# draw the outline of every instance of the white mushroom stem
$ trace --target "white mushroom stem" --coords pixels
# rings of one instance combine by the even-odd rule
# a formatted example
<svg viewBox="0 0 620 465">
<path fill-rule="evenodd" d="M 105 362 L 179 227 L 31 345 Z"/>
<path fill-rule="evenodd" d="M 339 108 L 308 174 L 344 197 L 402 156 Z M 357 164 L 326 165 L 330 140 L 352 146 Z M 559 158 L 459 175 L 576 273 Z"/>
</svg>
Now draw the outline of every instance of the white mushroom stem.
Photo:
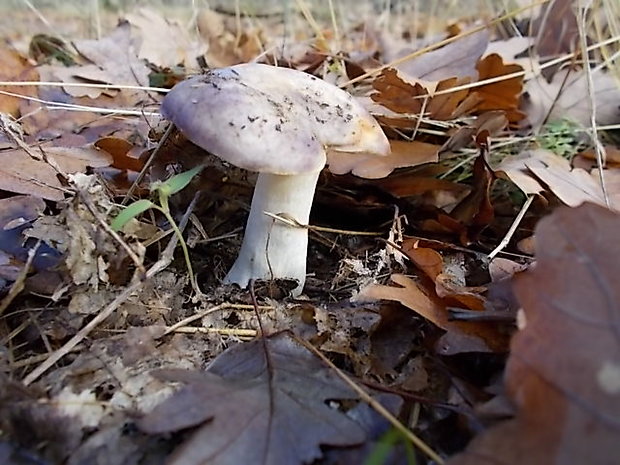
<svg viewBox="0 0 620 465">
<path fill-rule="evenodd" d="M 297 280 L 299 284 L 292 292 L 294 296 L 300 295 L 304 285 L 306 274 L 306 262 L 308 239 L 307 229 L 293 226 L 277 220 L 265 214 L 267 212 L 293 219 L 303 225 L 308 224 L 310 212 L 318 178 L 320 171 L 307 174 L 287 175 L 277 175 L 266 173 L 259 174 L 254 192 L 249 216 L 241 249 L 236 261 L 224 280 L 225 283 L 235 283 L 245 288 L 251 279 L 273 279 L 284 278 Z"/>
</svg>

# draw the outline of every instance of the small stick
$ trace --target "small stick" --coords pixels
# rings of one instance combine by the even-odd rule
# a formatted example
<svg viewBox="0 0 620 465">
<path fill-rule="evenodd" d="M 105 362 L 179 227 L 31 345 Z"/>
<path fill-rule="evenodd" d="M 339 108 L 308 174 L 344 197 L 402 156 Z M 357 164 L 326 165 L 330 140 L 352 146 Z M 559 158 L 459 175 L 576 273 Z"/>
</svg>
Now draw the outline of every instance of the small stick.
<svg viewBox="0 0 620 465">
<path fill-rule="evenodd" d="M 275 214 L 265 211 L 264 214 L 276 220 L 288 225 L 288 226 L 300 228 L 307 229 L 311 231 L 328 232 L 346 235 L 378 236 L 384 235 L 382 234 L 384 233 L 374 232 L 351 231 L 347 230 L 335 229 L 326 227 L 307 225 L 302 224 L 293 218 L 286 216 L 282 214 Z"/>
<path fill-rule="evenodd" d="M 167 328 L 160 338 L 172 332 L 174 332 L 179 328 L 187 326 L 191 322 L 198 320 L 210 314 L 227 309 L 231 308 L 245 310 L 252 310 L 256 307 L 252 305 L 225 303 L 205 310 L 184 319 Z M 260 309 L 273 309 L 273 306 L 259 306 Z"/>
<path fill-rule="evenodd" d="M 488 254 L 488 260 L 491 261 L 498 254 L 507 246 L 522 220 L 530 206 L 534 198 L 534 195 L 529 195 L 526 201 L 523 205 L 519 213 L 512 224 L 508 231 L 497 247 L 493 251 Z"/>
<path fill-rule="evenodd" d="M 583 0 L 579 0 L 578 5 L 580 10 L 578 23 L 581 52 L 584 62 L 584 70 L 586 78 L 590 116 L 591 129 L 589 134 L 595 149 L 598 173 L 605 205 L 607 208 L 611 208 L 609 196 L 603 171 L 607 156 L 606 151 L 598 136 L 597 123 L 597 103 L 594 95 L 595 89 L 590 62 L 590 56 L 588 51 L 587 36 L 587 23 L 589 16 L 588 11 L 592 6 L 592 1 L 587 1 L 585 5 Z"/>
<path fill-rule="evenodd" d="M 121 205 L 125 205 L 130 199 L 134 191 L 142 180 L 146 174 L 146 172 L 153 162 L 155 158 L 159 153 L 164 144 L 169 137 L 175 125 L 169 124 L 162 138 L 159 142 L 157 146 L 144 165 L 142 169 L 127 192 L 121 204 Z"/>
<path fill-rule="evenodd" d="M 253 329 L 229 328 L 214 328 L 192 327 L 182 327 L 174 329 L 174 332 L 179 333 L 193 334 L 200 333 L 214 333 L 222 335 L 234 336 L 242 338 L 253 338 L 257 336 L 258 332 Z"/>
</svg>

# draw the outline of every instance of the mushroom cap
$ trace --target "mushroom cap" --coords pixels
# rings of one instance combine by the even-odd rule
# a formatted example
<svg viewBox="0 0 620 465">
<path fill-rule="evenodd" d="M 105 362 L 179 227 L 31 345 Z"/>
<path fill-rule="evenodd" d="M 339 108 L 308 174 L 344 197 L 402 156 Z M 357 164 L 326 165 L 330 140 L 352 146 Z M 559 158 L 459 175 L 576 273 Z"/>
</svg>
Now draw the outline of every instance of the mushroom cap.
<svg viewBox="0 0 620 465">
<path fill-rule="evenodd" d="M 326 148 L 350 152 L 361 152 L 387 155 L 390 149 L 387 139 L 378 124 L 365 108 L 348 93 L 333 85 L 301 71 L 261 64 L 250 63 L 212 70 L 204 75 L 196 76 L 177 84 L 162 101 L 161 114 L 174 123 L 189 140 L 232 164 L 248 170 L 285 175 L 291 175 L 322 170 L 326 162 Z"/>
</svg>

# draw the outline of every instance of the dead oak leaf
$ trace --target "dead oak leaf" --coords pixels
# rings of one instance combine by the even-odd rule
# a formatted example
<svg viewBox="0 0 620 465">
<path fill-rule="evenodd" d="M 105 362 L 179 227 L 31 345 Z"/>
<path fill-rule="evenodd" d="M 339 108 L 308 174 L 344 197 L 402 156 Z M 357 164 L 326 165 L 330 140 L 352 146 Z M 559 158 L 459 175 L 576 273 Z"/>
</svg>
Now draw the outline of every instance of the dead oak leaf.
<svg viewBox="0 0 620 465">
<path fill-rule="evenodd" d="M 448 92 L 433 96 L 434 91 L 444 91 L 468 82 L 465 80 L 460 80 L 456 78 L 445 79 L 435 84 L 425 86 L 417 82 L 410 82 L 399 76 L 397 70 L 388 67 L 371 83 L 376 92 L 371 95 L 372 100 L 394 112 L 402 114 L 419 115 L 424 115 L 436 120 L 450 120 L 457 109 L 470 92 L 466 89 L 453 92 Z"/>
<path fill-rule="evenodd" d="M 291 465 L 310 462 L 323 456 L 319 445 L 347 446 L 362 442 L 366 436 L 358 424 L 334 408 L 327 406 L 326 401 L 332 399 L 354 398 L 355 394 L 311 353 L 296 342 L 285 332 L 262 341 L 258 340 L 238 345 L 222 353 L 205 372 L 172 370 L 157 373 L 160 379 L 184 382 L 185 386 L 138 422 L 140 429 L 151 434 L 167 433 L 194 426 L 201 426 L 190 439 L 175 450 L 167 463 L 173 465 L 200 465 L 204 464 L 223 465 L 254 464 Z"/>
<path fill-rule="evenodd" d="M 513 288 L 525 315 L 525 325 L 513 338 L 506 371 L 506 384 L 508 393 L 518 408 L 515 418 L 498 424 L 473 440 L 465 451 L 449 461 L 449 465 L 523 464 L 544 465 L 552 463 L 603 465 L 617 463 L 620 432 L 620 341 L 618 335 L 620 324 L 620 287 L 616 284 L 620 271 L 620 250 L 617 246 L 617 232 L 620 227 L 620 216 L 616 213 L 592 204 L 585 204 L 575 209 L 561 208 L 539 222 L 535 232 L 537 257 L 536 266 L 517 276 Z"/>
<path fill-rule="evenodd" d="M 446 306 L 436 294 L 409 277 L 401 274 L 393 274 L 390 279 L 399 287 L 386 285 L 372 284 L 361 289 L 358 295 L 353 299 L 357 302 L 364 302 L 382 300 L 396 301 L 409 308 L 437 326 L 448 332 L 437 342 L 437 351 L 445 355 L 466 352 L 483 352 L 504 351 L 506 342 L 505 338 L 497 332 L 494 328 L 482 323 L 451 321 Z"/>
<path fill-rule="evenodd" d="M 491 200 L 491 192 L 495 179 L 495 174 L 487 164 L 484 151 L 481 151 L 474 163 L 473 172 L 472 189 L 468 195 L 458 203 L 450 213 L 450 217 L 461 225 L 459 229 L 460 240 L 463 245 L 467 245 L 473 242 L 477 241 L 482 231 L 492 223 L 495 217 L 494 210 Z"/>
<path fill-rule="evenodd" d="M 555 0 L 542 5 L 540 13 L 532 22 L 530 35 L 536 36 L 535 49 L 542 60 L 547 60 L 556 56 L 573 52 L 576 47 L 579 34 L 579 29 L 575 12 L 574 5 L 572 0 Z"/>
<path fill-rule="evenodd" d="M 518 76 L 487 84 L 474 88 L 472 94 L 478 96 L 479 102 L 475 108 L 478 113 L 491 110 L 504 110 L 510 122 L 517 122 L 524 118 L 524 114 L 518 109 L 520 96 L 523 90 L 523 76 Z M 479 73 L 479 81 L 490 79 L 522 71 L 524 70 L 519 64 L 504 64 L 502 57 L 496 54 L 491 54 L 479 61 L 476 67 Z"/>
<path fill-rule="evenodd" d="M 42 214 L 46 206 L 42 199 L 27 195 L 17 195 L 0 200 L 0 278 L 7 280 L 15 280 L 27 259 L 29 251 L 33 244 L 25 240 L 24 235 L 25 231 L 30 228 L 32 223 Z M 57 265 L 59 261 L 57 252 L 46 244 L 40 244 L 35 254 L 32 264 L 33 271 L 47 270 Z"/>
<path fill-rule="evenodd" d="M 186 30 L 176 21 L 166 19 L 156 12 L 147 8 L 141 8 L 135 13 L 126 14 L 126 18 L 137 31 L 140 38 L 139 57 L 163 68 L 171 68 L 179 65 L 183 65 L 188 68 L 197 68 L 198 64 L 196 58 L 206 53 L 207 47 L 191 40 Z"/>
<path fill-rule="evenodd" d="M 372 100 L 395 112 L 400 113 L 419 114 L 422 108 L 423 100 L 415 97 L 428 95 L 427 89 L 417 82 L 412 84 L 399 77 L 396 69 L 388 68 L 381 72 L 381 74 L 375 78 L 372 84 L 376 92 L 371 95 Z"/>
</svg>

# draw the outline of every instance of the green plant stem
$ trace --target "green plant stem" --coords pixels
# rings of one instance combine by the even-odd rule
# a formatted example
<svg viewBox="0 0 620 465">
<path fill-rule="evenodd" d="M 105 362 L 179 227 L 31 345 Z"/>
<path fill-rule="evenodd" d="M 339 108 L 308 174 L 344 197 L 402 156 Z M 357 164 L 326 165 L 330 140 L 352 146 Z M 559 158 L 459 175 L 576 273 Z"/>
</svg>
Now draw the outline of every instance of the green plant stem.
<svg viewBox="0 0 620 465">
<path fill-rule="evenodd" d="M 168 202 L 168 198 L 164 193 L 160 193 L 160 206 L 155 206 L 158 210 L 162 212 L 168 221 L 173 231 L 178 237 L 185 259 L 192 287 L 198 292 L 197 284 L 196 284 L 194 276 L 193 269 L 186 243 L 179 228 L 170 213 Z"/>
</svg>

